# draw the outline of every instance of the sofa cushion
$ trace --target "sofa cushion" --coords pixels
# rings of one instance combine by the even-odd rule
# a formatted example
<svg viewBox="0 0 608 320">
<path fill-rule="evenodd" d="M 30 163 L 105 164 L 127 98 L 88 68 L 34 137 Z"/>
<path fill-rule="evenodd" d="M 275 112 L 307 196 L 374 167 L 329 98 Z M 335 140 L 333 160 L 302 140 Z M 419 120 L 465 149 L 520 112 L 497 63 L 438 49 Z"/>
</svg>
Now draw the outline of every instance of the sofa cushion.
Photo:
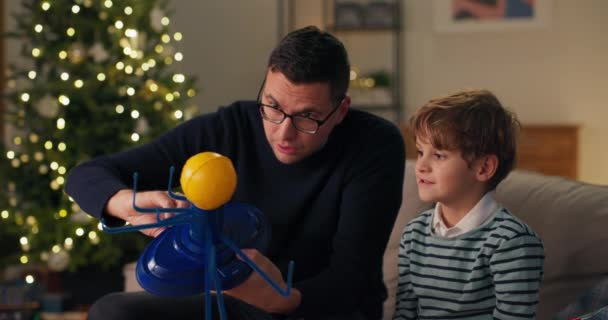
<svg viewBox="0 0 608 320">
<path fill-rule="evenodd" d="M 573 302 L 584 290 L 608 276 L 608 236 L 608 187 L 587 184 L 559 177 L 551 177 L 532 172 L 514 171 L 498 186 L 496 198 L 516 215 L 530 225 L 542 239 L 545 250 L 545 266 L 537 313 L 539 319 L 549 319 L 568 304 Z"/>
<path fill-rule="evenodd" d="M 542 239 L 545 249 L 545 263 L 544 274 L 537 313 L 539 319 L 549 319 L 557 312 L 573 301 L 586 289 L 608 276 L 608 250 L 602 247 L 608 245 L 608 187 L 591 185 L 558 177 L 552 177 L 525 171 L 515 170 L 497 187 L 496 199 L 514 214 L 532 227 Z M 414 172 L 414 161 L 407 160 L 404 187 L 403 202 L 387 246 L 384 258 L 384 279 L 388 290 L 389 296 L 385 303 L 384 319 L 391 319 L 394 308 L 397 279 L 397 257 L 401 233 L 406 224 L 419 213 L 433 205 L 421 202 L 418 196 Z"/>
<path fill-rule="evenodd" d="M 384 256 L 384 263 L 383 267 L 384 279 L 388 292 L 388 297 L 384 304 L 384 319 L 391 319 L 394 311 L 395 300 L 395 296 L 397 288 L 397 279 L 398 275 L 397 266 L 397 261 L 399 248 L 399 244 L 402 232 L 408 222 L 420 213 L 432 207 L 432 204 L 422 202 L 419 198 L 417 187 L 413 161 L 407 160 L 406 165 L 403 192 L 403 201 L 394 226 L 389 239 Z"/>
</svg>

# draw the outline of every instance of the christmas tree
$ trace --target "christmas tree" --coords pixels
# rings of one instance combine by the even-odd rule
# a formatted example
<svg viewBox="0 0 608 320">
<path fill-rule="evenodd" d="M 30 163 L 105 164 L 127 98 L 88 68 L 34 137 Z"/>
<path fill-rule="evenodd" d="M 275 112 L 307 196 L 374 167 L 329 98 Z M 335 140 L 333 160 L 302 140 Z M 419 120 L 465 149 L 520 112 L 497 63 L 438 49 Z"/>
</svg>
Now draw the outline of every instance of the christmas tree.
<svg viewBox="0 0 608 320">
<path fill-rule="evenodd" d="M 0 178 L 0 245 L 2 265 L 20 263 L 46 263 L 54 270 L 74 269 L 89 265 L 112 267 L 134 257 L 145 245 L 148 240 L 142 235 L 135 233 L 110 236 L 101 231 L 99 222 L 86 214 L 63 191 L 65 178 L 71 168 L 84 160 L 125 149 L 150 140 L 187 118 L 197 109 L 187 101 L 194 95 L 194 79 L 176 72 L 174 64 L 184 59 L 182 53 L 177 50 L 182 33 L 170 32 L 167 2 L 156 0 L 56 0 L 50 1 L 22 0 L 22 9 L 15 13 L 16 29 L 9 31 L 8 36 L 19 40 L 21 60 L 8 64 L 5 120 L 7 124 L 6 142 L 1 145 Z"/>
</svg>

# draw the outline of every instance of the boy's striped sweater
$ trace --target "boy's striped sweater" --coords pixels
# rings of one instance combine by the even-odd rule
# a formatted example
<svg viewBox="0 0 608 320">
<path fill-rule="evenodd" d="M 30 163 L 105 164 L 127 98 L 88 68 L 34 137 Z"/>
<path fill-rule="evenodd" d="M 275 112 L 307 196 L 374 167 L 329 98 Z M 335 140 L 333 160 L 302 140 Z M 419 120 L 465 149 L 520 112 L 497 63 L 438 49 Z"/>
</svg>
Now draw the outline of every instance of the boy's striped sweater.
<svg viewBox="0 0 608 320">
<path fill-rule="evenodd" d="M 540 284 L 543 272 L 544 252 L 541 240 L 527 225 L 512 215 L 504 208 L 500 208 L 487 222 L 473 230 L 457 237 L 446 238 L 435 235 L 432 231 L 433 210 L 426 211 L 407 225 L 401 239 L 398 264 L 399 278 L 396 307 L 394 319 L 492 319 L 534 319 Z"/>
</svg>

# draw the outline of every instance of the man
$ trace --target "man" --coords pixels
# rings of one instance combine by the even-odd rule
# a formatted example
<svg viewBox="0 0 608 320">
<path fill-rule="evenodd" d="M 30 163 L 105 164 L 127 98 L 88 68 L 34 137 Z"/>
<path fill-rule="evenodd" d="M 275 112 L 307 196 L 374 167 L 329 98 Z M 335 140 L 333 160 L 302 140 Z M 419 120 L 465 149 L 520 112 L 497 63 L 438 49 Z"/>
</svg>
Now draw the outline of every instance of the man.
<svg viewBox="0 0 608 320">
<path fill-rule="evenodd" d="M 264 213 L 272 225 L 272 240 L 266 253 L 247 250 L 247 255 L 277 282 L 282 283 L 290 260 L 295 261 L 294 284 L 290 296 L 282 297 L 255 272 L 241 285 L 225 292 L 225 302 L 229 318 L 240 319 L 380 319 L 386 292 L 382 279 L 382 260 L 384 249 L 401 202 L 405 155 L 402 137 L 394 125 L 368 113 L 349 109 L 351 101 L 347 94 L 350 68 L 345 47 L 335 37 L 314 27 L 308 27 L 289 33 L 271 53 L 265 78 L 256 101 L 239 101 L 216 112 L 191 119 L 151 143 L 119 153 L 95 159 L 75 167 L 68 178 L 66 190 L 87 213 L 115 222 L 126 221 L 134 225 L 153 222 L 155 218 L 138 214 L 132 207 L 131 175 L 136 171 L 141 175 L 141 191 L 136 198 L 140 207 L 182 207 L 186 205 L 168 197 L 165 188 L 168 168 L 174 165 L 178 172 L 189 157 L 203 151 L 212 151 L 230 157 L 239 176 L 233 200 L 254 205 Z M 202 296 L 164 299 L 145 293 L 119 293 L 106 296 L 96 302 L 89 313 L 89 319 L 152 319 L 169 317 L 173 319 L 201 319 L 203 314 Z M 147 230 L 148 235 L 156 236 L 161 230 Z"/>
</svg>

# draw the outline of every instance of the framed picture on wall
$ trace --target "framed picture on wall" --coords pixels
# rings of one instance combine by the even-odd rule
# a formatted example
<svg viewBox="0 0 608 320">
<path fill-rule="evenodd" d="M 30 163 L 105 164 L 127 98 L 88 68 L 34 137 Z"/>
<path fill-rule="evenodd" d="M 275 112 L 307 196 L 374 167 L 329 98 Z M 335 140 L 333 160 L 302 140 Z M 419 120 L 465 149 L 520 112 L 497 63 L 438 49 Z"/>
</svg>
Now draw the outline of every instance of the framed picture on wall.
<svg viewBox="0 0 608 320">
<path fill-rule="evenodd" d="M 396 19 L 397 12 L 398 8 L 394 1 L 382 0 L 376 0 L 370 2 L 366 5 L 365 12 L 365 23 L 366 27 L 373 28 L 391 28 L 397 26 Z"/>
<path fill-rule="evenodd" d="M 438 32 L 464 32 L 487 31 L 520 30 L 534 28 L 547 28 L 550 26 L 553 2 L 553 0 L 433 0 L 434 29 Z"/>
<path fill-rule="evenodd" d="M 359 28 L 363 26 L 364 20 L 363 13 L 363 9 L 362 5 L 356 2 L 350 1 L 336 1 L 334 9 L 335 21 L 335 27 L 344 29 L 355 28 Z"/>
</svg>

